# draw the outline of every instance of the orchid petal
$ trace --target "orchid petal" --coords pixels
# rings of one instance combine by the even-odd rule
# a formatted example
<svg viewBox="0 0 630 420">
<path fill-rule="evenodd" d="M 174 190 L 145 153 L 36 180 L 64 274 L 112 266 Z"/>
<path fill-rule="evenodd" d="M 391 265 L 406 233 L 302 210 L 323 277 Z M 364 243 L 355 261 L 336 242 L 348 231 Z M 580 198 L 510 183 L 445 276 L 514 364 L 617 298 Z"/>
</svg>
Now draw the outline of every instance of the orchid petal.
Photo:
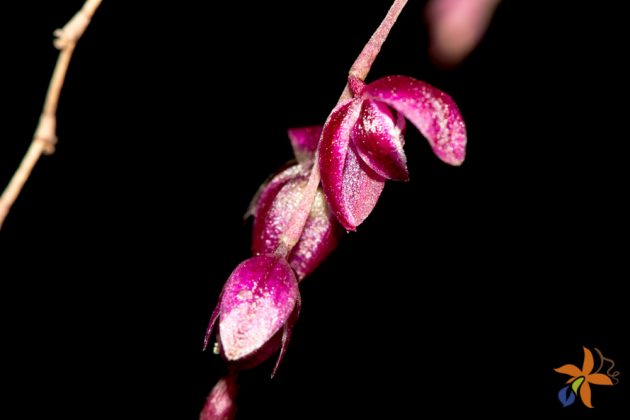
<svg viewBox="0 0 630 420">
<path fill-rule="evenodd" d="M 296 158 L 299 163 L 307 163 L 312 162 L 321 135 L 322 129 L 322 125 L 312 126 L 288 129 L 288 135 Z"/>
<path fill-rule="evenodd" d="M 405 154 L 403 148 L 403 136 L 400 128 L 394 121 L 394 117 L 387 106 L 381 102 L 369 100 L 364 100 L 360 116 L 352 131 L 351 138 L 361 159 L 380 176 L 387 179 L 401 180 L 405 181 L 409 178 Z"/>
<path fill-rule="evenodd" d="M 290 340 L 293 328 L 298 319 L 301 308 L 301 298 L 298 293 L 296 302 L 295 307 L 288 321 L 285 323 L 281 343 L 281 347 L 279 355 L 271 375 L 272 379 L 274 377 L 286 353 Z"/>
<path fill-rule="evenodd" d="M 364 94 L 368 97 L 384 102 L 398 111 L 411 121 L 428 140 L 435 154 L 446 163 L 453 165 L 461 165 L 465 158 L 466 138 L 465 124 L 457 106 L 450 96 L 427 83 L 405 76 L 390 76 L 378 80 L 367 85 Z"/>
<path fill-rule="evenodd" d="M 324 126 L 319 147 L 319 156 L 322 188 L 332 212 L 347 230 L 354 230 L 367 217 L 374 207 L 383 189 L 385 180 L 373 171 L 357 156 L 355 148 L 350 142 L 350 133 L 359 116 L 361 105 L 361 100 L 352 100 L 341 104 L 334 109 Z"/>
<path fill-rule="evenodd" d="M 260 192 L 254 215 L 255 216 L 252 234 L 252 254 L 273 254 L 279 243 L 279 237 L 286 228 L 286 226 L 302 196 L 299 186 L 305 180 L 308 175 L 307 171 L 300 165 L 294 165 L 275 176 Z M 281 197 L 277 196 L 284 190 Z M 293 184 L 287 188 L 288 184 Z"/>
<path fill-rule="evenodd" d="M 228 361 L 238 361 L 254 354 L 276 335 L 289 319 L 294 310 L 299 294 L 296 277 L 284 258 L 266 255 L 253 257 L 240 264 L 232 273 L 224 286 L 220 311 L 219 334 L 223 353 Z"/>
<path fill-rule="evenodd" d="M 293 214 L 301 200 L 308 180 L 308 171 L 299 167 L 290 168 L 278 175 L 278 181 L 274 178 L 262 192 L 254 219 L 252 239 L 252 254 L 273 254 L 280 244 L 280 237 L 286 230 Z M 300 281 L 315 269 L 336 247 L 342 231 L 341 227 L 329 210 L 322 192 L 318 190 L 300 239 L 289 255 L 288 260 Z"/>
<path fill-rule="evenodd" d="M 349 211 L 353 216 L 355 227 L 359 225 L 367 218 L 374 208 L 381 194 L 385 184 L 385 179 L 381 177 L 370 169 L 360 158 L 357 154 L 355 147 L 351 145 L 348 150 L 344 171 L 343 195 L 345 198 Z"/>
<path fill-rule="evenodd" d="M 405 144 L 406 122 L 405 117 L 399 112 L 390 108 L 389 109 L 395 116 L 396 122 L 396 126 L 400 131 L 401 136 L 400 137 L 401 144 L 404 146 Z"/>
<path fill-rule="evenodd" d="M 316 194 L 311 210 L 300 239 L 289 255 L 288 261 L 300 281 L 307 276 L 328 257 L 335 248 L 342 233 L 342 227 L 331 212 L 321 189 L 319 189 Z"/>
<path fill-rule="evenodd" d="M 261 206 L 269 205 L 279 190 L 288 181 L 305 170 L 299 165 L 295 165 L 295 161 L 291 161 L 284 165 L 276 172 L 268 177 L 258 189 L 251 201 L 246 212 L 243 217 L 244 220 L 251 216 L 255 216 L 259 210 L 260 205 Z"/>
<path fill-rule="evenodd" d="M 223 290 L 219 296 L 219 302 L 213 311 L 205 334 L 203 346 L 202 350 L 204 351 L 207 349 L 212 332 L 213 329 L 216 322 L 219 317 L 220 313 L 220 303 L 222 298 Z"/>
</svg>

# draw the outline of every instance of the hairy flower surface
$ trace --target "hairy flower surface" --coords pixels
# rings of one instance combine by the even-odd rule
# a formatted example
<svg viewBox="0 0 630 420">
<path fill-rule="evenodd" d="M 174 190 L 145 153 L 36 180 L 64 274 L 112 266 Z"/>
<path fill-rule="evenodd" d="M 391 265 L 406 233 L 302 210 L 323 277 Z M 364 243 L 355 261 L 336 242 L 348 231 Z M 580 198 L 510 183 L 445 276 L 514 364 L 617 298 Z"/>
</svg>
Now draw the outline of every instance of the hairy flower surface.
<svg viewBox="0 0 630 420">
<path fill-rule="evenodd" d="M 388 76 L 366 85 L 356 78 L 350 78 L 349 85 L 354 97 L 341 103 L 333 110 L 324 127 L 319 148 L 319 161 L 323 191 L 332 211 L 343 226 L 348 230 L 355 230 L 371 212 L 379 198 L 386 180 L 408 180 L 406 157 L 403 148 L 405 127 L 403 117 L 408 119 L 427 139 L 435 154 L 444 162 L 456 166 L 461 164 L 465 158 L 466 136 L 465 126 L 460 111 L 450 96 L 426 83 L 406 76 Z"/>
<path fill-rule="evenodd" d="M 206 347 L 214 326 L 218 319 L 219 345 L 223 356 L 234 368 L 251 367 L 264 361 L 281 346 L 281 351 L 274 372 L 281 361 L 289 341 L 292 328 L 299 314 L 300 298 L 297 281 L 294 272 L 284 258 L 270 255 L 254 256 L 239 264 L 229 277 L 222 291 L 220 301 L 212 315 L 205 340 Z"/>
<path fill-rule="evenodd" d="M 363 82 L 398 16 L 408 0 L 394 0 L 387 14 L 351 67 L 347 85 L 324 126 L 312 126 L 288 130 L 296 162 L 285 166 L 260 187 L 246 215 L 254 216 L 252 239 L 252 257 L 237 266 L 226 282 L 206 333 L 204 348 L 208 345 L 214 326 L 218 322 L 218 349 L 228 363 L 231 373 L 260 363 L 280 349 L 274 372 L 282 360 L 301 306 L 298 283 L 314 270 L 334 249 L 343 230 L 354 230 L 370 214 L 379 198 L 386 180 L 407 181 L 409 176 L 404 148 L 405 119 L 409 120 L 428 140 L 435 154 L 447 164 L 460 165 L 465 158 L 466 134 L 462 117 L 456 105 L 448 95 L 424 82 L 406 76 L 392 76 L 377 80 L 367 85 Z M 210 395 L 201 420 L 214 417 L 203 417 L 204 413 L 226 412 L 233 416 L 233 397 L 222 378 Z M 232 411 L 221 409 L 231 403 Z"/>
<path fill-rule="evenodd" d="M 248 214 L 254 214 L 254 221 L 252 235 L 252 254 L 273 254 L 280 244 L 281 236 L 286 230 L 295 211 L 302 199 L 313 162 L 314 154 L 321 132 L 321 126 L 314 126 L 289 130 L 289 135 L 298 163 L 283 170 L 272 177 L 270 181 L 263 185 L 254 199 Z M 320 188 L 318 190 L 299 241 L 286 258 L 300 281 L 313 271 L 334 249 L 343 230 L 330 211 Z"/>
</svg>

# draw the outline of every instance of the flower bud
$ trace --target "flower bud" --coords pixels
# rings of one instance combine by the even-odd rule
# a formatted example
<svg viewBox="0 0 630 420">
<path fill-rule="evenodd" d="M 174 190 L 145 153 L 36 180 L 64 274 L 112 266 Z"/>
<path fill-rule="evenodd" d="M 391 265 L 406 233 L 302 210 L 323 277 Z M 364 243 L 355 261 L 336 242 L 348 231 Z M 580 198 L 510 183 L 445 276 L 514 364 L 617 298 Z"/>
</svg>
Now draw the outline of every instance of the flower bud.
<svg viewBox="0 0 630 420">
<path fill-rule="evenodd" d="M 281 351 L 274 369 L 274 373 L 282 359 L 289 341 L 292 328 L 298 317 L 300 305 L 300 298 L 297 281 L 294 272 L 284 258 L 268 255 L 262 255 L 253 257 L 239 264 L 229 277 L 221 294 L 220 301 L 212 315 L 206 336 L 204 349 L 207 345 L 214 325 L 218 320 L 218 336 L 221 353 L 234 370 L 252 367 L 264 361 L 281 346 Z"/>
</svg>

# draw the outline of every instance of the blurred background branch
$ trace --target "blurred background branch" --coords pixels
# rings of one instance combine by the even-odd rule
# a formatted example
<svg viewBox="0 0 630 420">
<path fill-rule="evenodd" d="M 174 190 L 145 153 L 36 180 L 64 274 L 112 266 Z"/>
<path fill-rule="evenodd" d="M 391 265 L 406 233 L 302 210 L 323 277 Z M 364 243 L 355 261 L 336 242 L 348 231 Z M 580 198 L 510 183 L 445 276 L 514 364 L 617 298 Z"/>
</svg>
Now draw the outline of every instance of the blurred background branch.
<svg viewBox="0 0 630 420">
<path fill-rule="evenodd" d="M 0 198 L 0 230 L 11 208 L 29 177 L 35 165 L 42 154 L 50 155 L 54 153 L 56 141 L 56 116 L 59 99 L 69 65 L 75 46 L 89 24 L 94 13 L 100 5 L 102 0 L 87 0 L 83 6 L 64 27 L 54 32 L 55 37 L 54 44 L 60 51 L 50 83 L 41 115 L 30 146 L 18 168 Z"/>
</svg>

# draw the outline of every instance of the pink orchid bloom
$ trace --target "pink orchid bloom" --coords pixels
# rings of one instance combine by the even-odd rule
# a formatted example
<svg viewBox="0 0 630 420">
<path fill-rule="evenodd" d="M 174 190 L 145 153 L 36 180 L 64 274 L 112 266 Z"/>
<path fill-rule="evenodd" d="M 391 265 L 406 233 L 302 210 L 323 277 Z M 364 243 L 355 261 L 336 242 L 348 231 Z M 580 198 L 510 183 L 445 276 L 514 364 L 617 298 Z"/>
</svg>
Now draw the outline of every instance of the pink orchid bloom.
<svg viewBox="0 0 630 420">
<path fill-rule="evenodd" d="M 404 149 L 404 117 L 412 122 L 427 139 L 436 155 L 444 162 L 456 166 L 461 165 L 465 157 L 466 133 L 464 122 L 458 107 L 450 96 L 426 83 L 406 76 L 388 76 L 366 85 L 359 79 L 350 77 L 348 84 L 354 97 L 341 103 L 333 110 L 324 126 L 319 149 L 319 160 L 322 188 L 332 211 L 343 226 L 348 230 L 353 230 L 366 219 L 378 201 L 386 180 L 408 180 L 408 173 Z"/>
<path fill-rule="evenodd" d="M 300 297 L 297 280 L 293 271 L 284 258 L 270 255 L 262 255 L 250 258 L 238 265 L 228 279 L 222 291 L 219 303 L 212 314 L 205 338 L 204 349 L 206 348 L 215 323 L 218 319 L 218 336 L 220 349 L 223 356 L 233 369 L 249 368 L 261 363 L 281 348 L 280 354 L 274 369 L 274 375 L 282 359 L 288 344 L 293 326 L 297 320 L 300 308 Z"/>
<path fill-rule="evenodd" d="M 465 158 L 466 135 L 464 123 L 458 108 L 449 96 L 426 83 L 404 76 L 390 76 L 367 85 L 363 82 L 381 47 L 407 0 L 395 0 L 385 18 L 350 69 L 348 85 L 323 128 L 316 126 L 290 130 L 289 135 L 297 163 L 280 171 L 261 187 L 247 214 L 255 216 L 252 240 L 252 257 L 238 265 L 226 282 L 207 329 L 204 345 L 205 350 L 215 327 L 218 323 L 218 348 L 232 371 L 256 366 L 280 349 L 272 377 L 282 360 L 301 306 L 298 282 L 310 273 L 336 246 L 342 227 L 353 231 L 372 211 L 387 180 L 408 180 L 408 173 L 404 145 L 405 118 L 411 121 L 428 140 L 436 155 L 448 164 L 460 165 Z M 217 385 L 208 398 L 201 419 L 231 417 L 234 412 L 234 391 L 225 377 Z"/>
<path fill-rule="evenodd" d="M 252 254 L 273 254 L 280 244 L 282 234 L 286 231 L 292 215 L 303 196 L 313 162 L 315 150 L 322 130 L 321 126 L 289 129 L 289 135 L 298 163 L 274 175 L 269 182 L 263 185 L 254 199 L 247 214 L 254 214 L 252 238 Z M 329 209 L 321 189 L 318 190 L 299 241 L 286 258 L 300 281 L 313 271 L 334 249 L 342 232 L 341 227 Z"/>
</svg>

